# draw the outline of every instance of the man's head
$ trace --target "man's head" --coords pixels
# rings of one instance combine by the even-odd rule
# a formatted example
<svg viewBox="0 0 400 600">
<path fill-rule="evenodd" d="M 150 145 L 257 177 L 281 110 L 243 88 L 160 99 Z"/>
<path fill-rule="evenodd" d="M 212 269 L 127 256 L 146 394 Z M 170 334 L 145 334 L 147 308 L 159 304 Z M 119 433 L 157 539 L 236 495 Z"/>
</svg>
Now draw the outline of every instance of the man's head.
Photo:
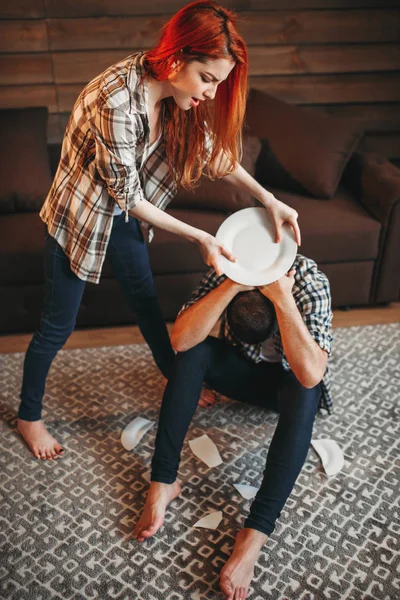
<svg viewBox="0 0 400 600">
<path fill-rule="evenodd" d="M 227 307 L 227 320 L 230 328 L 236 337 L 244 343 L 254 344 L 263 342 L 277 331 L 277 321 L 274 307 L 272 302 L 257 289 L 237 294 Z"/>
</svg>

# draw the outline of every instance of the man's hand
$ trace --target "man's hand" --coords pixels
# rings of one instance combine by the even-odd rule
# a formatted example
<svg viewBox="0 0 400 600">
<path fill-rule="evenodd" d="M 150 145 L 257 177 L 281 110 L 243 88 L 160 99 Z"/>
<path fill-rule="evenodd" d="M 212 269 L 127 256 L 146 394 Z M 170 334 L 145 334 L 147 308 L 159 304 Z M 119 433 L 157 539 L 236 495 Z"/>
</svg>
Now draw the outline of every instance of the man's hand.
<svg viewBox="0 0 400 600">
<path fill-rule="evenodd" d="M 287 297 L 292 295 L 292 291 L 295 279 L 294 278 L 296 272 L 294 268 L 278 280 L 270 284 L 263 286 L 258 286 L 258 288 L 264 296 L 271 300 L 274 304 Z"/>
</svg>

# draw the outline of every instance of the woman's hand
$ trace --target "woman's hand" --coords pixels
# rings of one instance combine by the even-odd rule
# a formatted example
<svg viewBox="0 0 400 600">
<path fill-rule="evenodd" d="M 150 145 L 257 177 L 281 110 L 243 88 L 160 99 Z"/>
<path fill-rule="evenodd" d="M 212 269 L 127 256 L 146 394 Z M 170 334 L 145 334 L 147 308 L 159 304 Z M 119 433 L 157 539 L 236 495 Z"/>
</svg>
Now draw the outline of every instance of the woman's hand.
<svg viewBox="0 0 400 600">
<path fill-rule="evenodd" d="M 223 273 L 219 263 L 220 255 L 225 256 L 229 261 L 236 262 L 235 256 L 229 251 L 213 236 L 205 232 L 198 241 L 201 254 L 204 261 L 208 266 L 212 266 L 218 276 L 222 275 Z"/>
<path fill-rule="evenodd" d="M 273 222 L 275 230 L 275 242 L 280 242 L 281 238 L 281 228 L 283 224 L 287 223 L 292 227 L 297 245 L 301 246 L 301 236 L 299 226 L 297 221 L 298 217 L 298 212 L 275 198 L 273 202 L 269 202 L 267 207 Z"/>
</svg>

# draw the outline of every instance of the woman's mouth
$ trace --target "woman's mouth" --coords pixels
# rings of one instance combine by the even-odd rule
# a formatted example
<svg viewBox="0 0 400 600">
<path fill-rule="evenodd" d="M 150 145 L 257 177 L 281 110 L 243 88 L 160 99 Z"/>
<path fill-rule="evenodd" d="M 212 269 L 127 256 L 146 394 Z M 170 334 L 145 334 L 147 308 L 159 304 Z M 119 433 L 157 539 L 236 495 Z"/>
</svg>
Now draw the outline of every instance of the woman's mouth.
<svg viewBox="0 0 400 600">
<path fill-rule="evenodd" d="M 190 102 L 192 107 L 196 107 L 198 106 L 200 101 L 197 99 L 193 97 L 190 98 L 191 102 Z"/>
</svg>

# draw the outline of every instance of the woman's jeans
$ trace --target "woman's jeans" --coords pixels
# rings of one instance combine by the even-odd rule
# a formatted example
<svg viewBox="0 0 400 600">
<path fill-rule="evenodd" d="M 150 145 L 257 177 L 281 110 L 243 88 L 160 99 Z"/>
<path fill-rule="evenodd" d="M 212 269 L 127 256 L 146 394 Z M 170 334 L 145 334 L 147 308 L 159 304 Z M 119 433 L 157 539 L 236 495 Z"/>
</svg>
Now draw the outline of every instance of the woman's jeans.
<svg viewBox="0 0 400 600">
<path fill-rule="evenodd" d="M 251 506 L 250 513 L 245 522 L 245 526 L 262 532 L 269 536 L 292 489 L 306 458 L 311 439 L 313 425 L 320 398 L 320 385 L 310 389 L 303 387 L 291 371 L 285 371 L 280 363 L 253 363 L 242 357 L 233 346 L 224 340 L 209 337 L 204 341 L 186 352 L 178 353 L 163 397 L 152 465 L 152 481 L 171 483 L 176 479 L 183 442 L 200 397 L 203 381 L 216 391 L 233 399 L 271 409 L 279 413 L 279 419 L 268 451 L 266 465 L 261 486 Z"/>
<path fill-rule="evenodd" d="M 86 283 L 80 279 L 71 271 L 69 261 L 59 244 L 46 232 L 45 251 L 45 300 L 40 325 L 33 337 L 25 357 L 19 418 L 28 421 L 35 421 L 41 419 L 42 399 L 44 394 L 47 375 L 53 360 L 74 329 L 77 315 Z M 159 305 L 150 266 L 147 248 L 138 221 L 131 217 L 128 223 L 125 223 L 125 214 L 114 217 L 107 253 L 115 275 L 132 309 L 136 314 L 139 327 L 152 352 L 157 365 L 165 376 L 169 376 L 174 356 L 167 329 Z"/>
</svg>

